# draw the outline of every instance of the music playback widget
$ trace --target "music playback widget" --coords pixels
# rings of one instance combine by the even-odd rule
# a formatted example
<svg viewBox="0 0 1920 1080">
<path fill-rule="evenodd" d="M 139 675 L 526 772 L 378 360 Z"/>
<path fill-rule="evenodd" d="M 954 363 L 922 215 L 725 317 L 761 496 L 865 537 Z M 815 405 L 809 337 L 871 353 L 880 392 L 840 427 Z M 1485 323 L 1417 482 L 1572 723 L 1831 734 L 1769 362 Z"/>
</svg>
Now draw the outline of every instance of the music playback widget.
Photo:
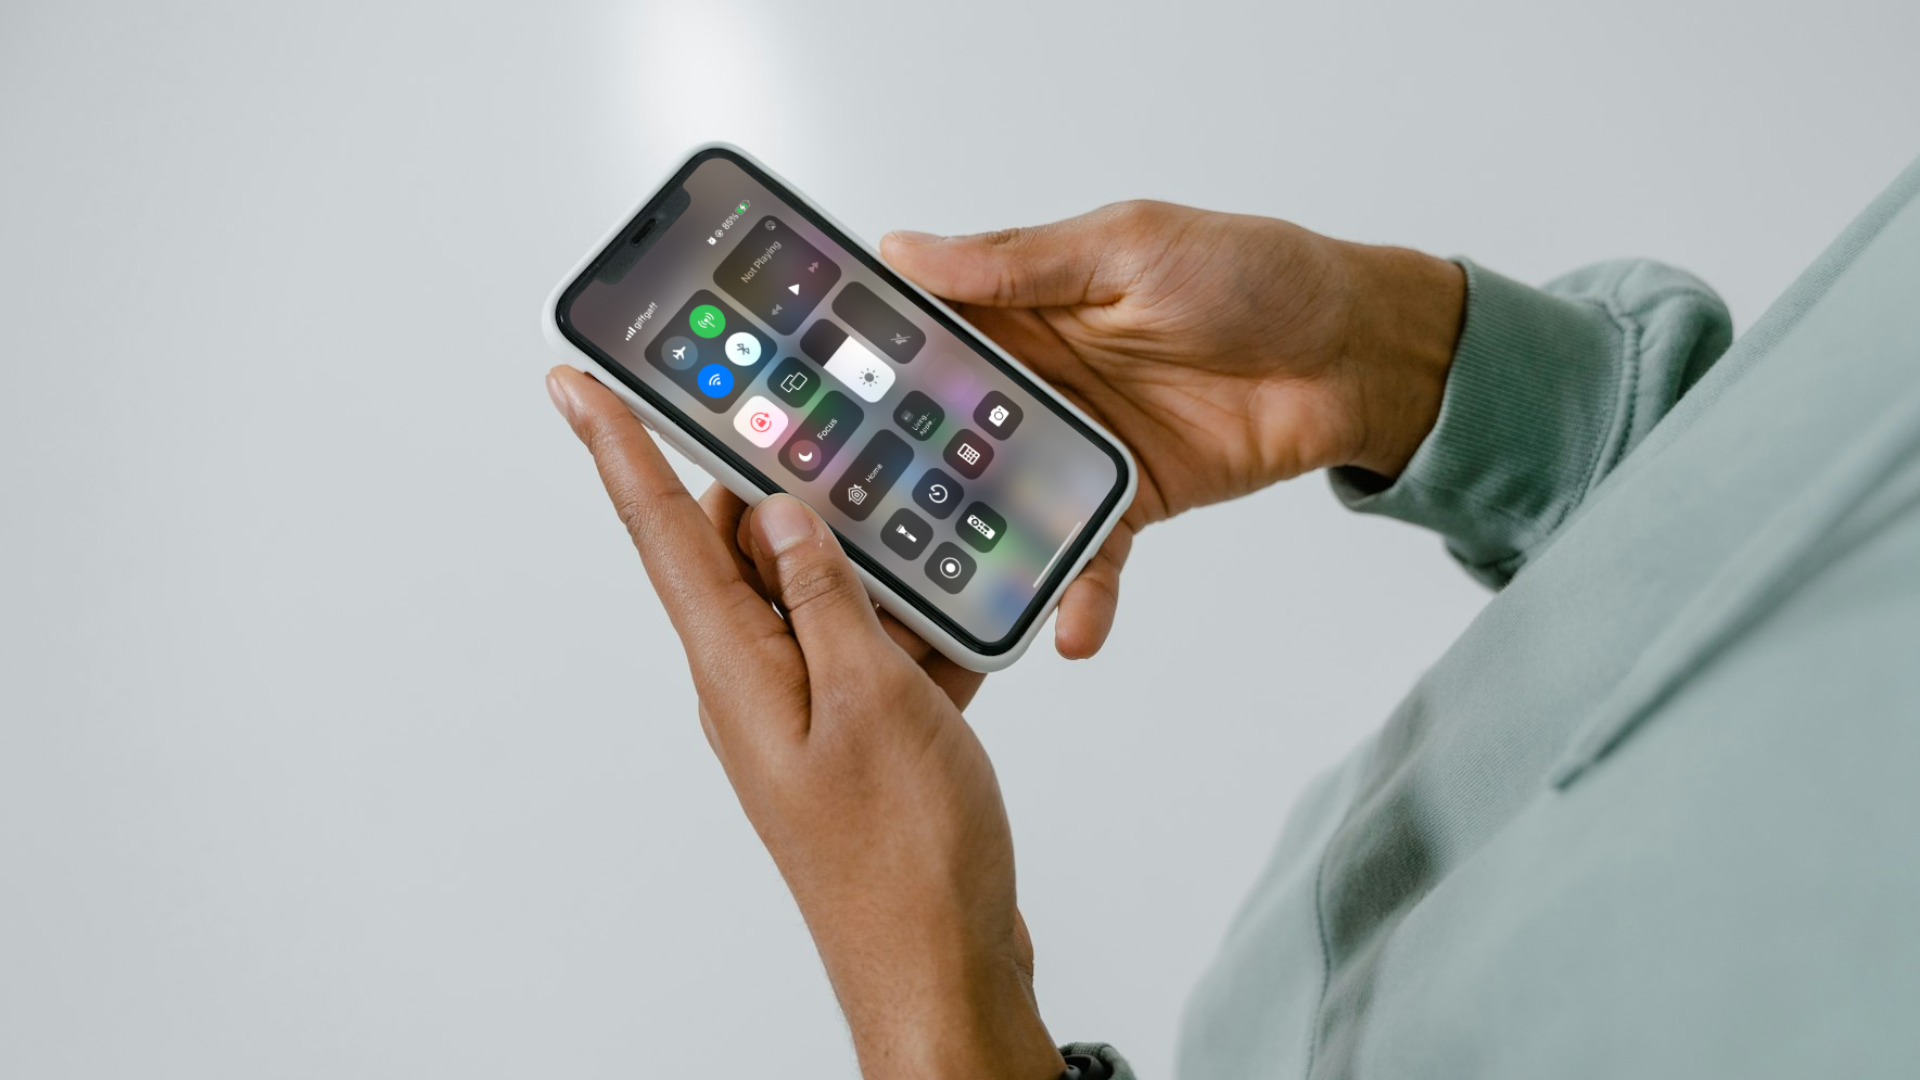
<svg viewBox="0 0 1920 1080">
<path fill-rule="evenodd" d="M 775 342 L 751 323 L 744 314 L 710 291 L 698 289 L 646 348 L 645 359 L 694 399 L 716 414 L 727 411 L 775 350 Z"/>
<path fill-rule="evenodd" d="M 721 261 L 713 276 L 716 285 L 738 300 L 781 335 L 792 335 L 840 279 L 841 269 L 779 218 L 769 214 L 743 233 L 731 252 Z"/>
</svg>

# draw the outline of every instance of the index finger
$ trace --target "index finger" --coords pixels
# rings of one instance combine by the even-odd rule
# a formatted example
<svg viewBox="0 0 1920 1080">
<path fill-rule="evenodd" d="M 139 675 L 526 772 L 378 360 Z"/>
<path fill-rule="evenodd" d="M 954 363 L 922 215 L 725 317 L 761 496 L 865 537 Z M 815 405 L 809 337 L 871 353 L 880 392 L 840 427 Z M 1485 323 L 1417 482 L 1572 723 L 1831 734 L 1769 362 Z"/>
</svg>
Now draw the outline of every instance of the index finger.
<svg viewBox="0 0 1920 1080">
<path fill-rule="evenodd" d="M 550 392 L 574 431 L 591 452 L 604 485 L 687 652 L 697 680 L 739 657 L 742 646 L 756 646 L 772 638 L 787 638 L 783 622 L 743 578 L 705 511 L 686 490 L 645 428 L 618 397 L 595 380 L 571 368 L 559 365 L 548 374 Z"/>
</svg>

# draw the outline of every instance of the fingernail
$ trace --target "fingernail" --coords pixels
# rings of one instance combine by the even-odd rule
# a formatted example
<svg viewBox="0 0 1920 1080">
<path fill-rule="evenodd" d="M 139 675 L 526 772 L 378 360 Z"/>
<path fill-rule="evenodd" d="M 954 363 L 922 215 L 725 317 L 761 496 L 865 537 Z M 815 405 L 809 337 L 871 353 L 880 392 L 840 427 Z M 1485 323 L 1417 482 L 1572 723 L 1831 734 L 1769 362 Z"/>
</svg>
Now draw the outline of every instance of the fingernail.
<svg viewBox="0 0 1920 1080">
<path fill-rule="evenodd" d="M 571 396 L 561 383 L 556 373 L 549 373 L 546 379 L 546 386 L 553 403 L 562 416 L 571 422 L 573 418 L 573 401 Z"/>
<path fill-rule="evenodd" d="M 798 499 L 787 495 L 774 495 L 761 502 L 753 511 L 753 524 L 763 553 L 777 555 L 813 535 L 814 521 L 812 514 Z"/>
<path fill-rule="evenodd" d="M 911 244 L 926 244 L 939 242 L 944 238 L 938 235 L 925 232 L 908 230 L 897 230 L 890 233 L 890 237 L 898 241 Z"/>
</svg>

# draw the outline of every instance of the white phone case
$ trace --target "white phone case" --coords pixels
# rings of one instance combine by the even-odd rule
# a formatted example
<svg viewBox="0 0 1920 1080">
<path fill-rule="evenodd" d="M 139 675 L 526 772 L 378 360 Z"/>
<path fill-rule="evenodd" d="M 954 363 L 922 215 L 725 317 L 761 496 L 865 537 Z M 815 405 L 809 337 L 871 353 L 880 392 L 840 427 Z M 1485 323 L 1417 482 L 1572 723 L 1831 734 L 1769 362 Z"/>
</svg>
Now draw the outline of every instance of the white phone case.
<svg viewBox="0 0 1920 1080">
<path fill-rule="evenodd" d="M 1063 407 L 1119 452 L 1126 472 L 1126 486 L 1111 512 L 1092 531 L 1092 535 L 1018 640 L 1004 650 L 990 655 L 971 648 L 918 609 L 912 602 L 855 562 L 855 568 L 876 602 L 949 658 L 972 671 L 991 672 L 1007 668 L 1024 653 L 1041 630 L 1065 589 L 1102 545 L 1136 494 L 1138 470 L 1130 451 L 1104 427 L 1057 393 L 1041 378 L 978 331 L 938 299 L 906 281 L 907 287 L 968 330 L 1004 361 L 1032 381 L 1038 391 Z M 700 441 L 687 436 L 679 422 L 649 404 L 559 331 L 556 309 L 564 292 L 664 188 L 691 158 L 710 149 L 724 149 L 752 163 L 797 197 L 806 198 L 797 187 L 735 145 L 716 142 L 693 147 L 572 267 L 548 297 L 541 318 L 546 339 L 567 361 L 594 375 L 618 395 L 646 426 L 752 506 L 768 495 Z M 878 259 L 877 250 L 808 199 L 806 205 L 861 249 Z"/>
</svg>

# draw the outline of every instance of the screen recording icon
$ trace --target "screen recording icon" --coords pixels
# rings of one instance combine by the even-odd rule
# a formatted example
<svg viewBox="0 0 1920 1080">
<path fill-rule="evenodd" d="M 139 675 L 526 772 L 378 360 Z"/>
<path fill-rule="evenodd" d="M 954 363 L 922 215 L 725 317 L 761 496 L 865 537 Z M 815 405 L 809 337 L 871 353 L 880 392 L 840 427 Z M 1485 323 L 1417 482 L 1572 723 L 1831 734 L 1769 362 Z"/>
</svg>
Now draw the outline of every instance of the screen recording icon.
<svg viewBox="0 0 1920 1080">
<path fill-rule="evenodd" d="M 925 565 L 926 576 L 947 593 L 957 594 L 964 588 L 976 569 L 973 559 L 960 549 L 949 543 L 943 543 L 937 547 Z"/>
</svg>

